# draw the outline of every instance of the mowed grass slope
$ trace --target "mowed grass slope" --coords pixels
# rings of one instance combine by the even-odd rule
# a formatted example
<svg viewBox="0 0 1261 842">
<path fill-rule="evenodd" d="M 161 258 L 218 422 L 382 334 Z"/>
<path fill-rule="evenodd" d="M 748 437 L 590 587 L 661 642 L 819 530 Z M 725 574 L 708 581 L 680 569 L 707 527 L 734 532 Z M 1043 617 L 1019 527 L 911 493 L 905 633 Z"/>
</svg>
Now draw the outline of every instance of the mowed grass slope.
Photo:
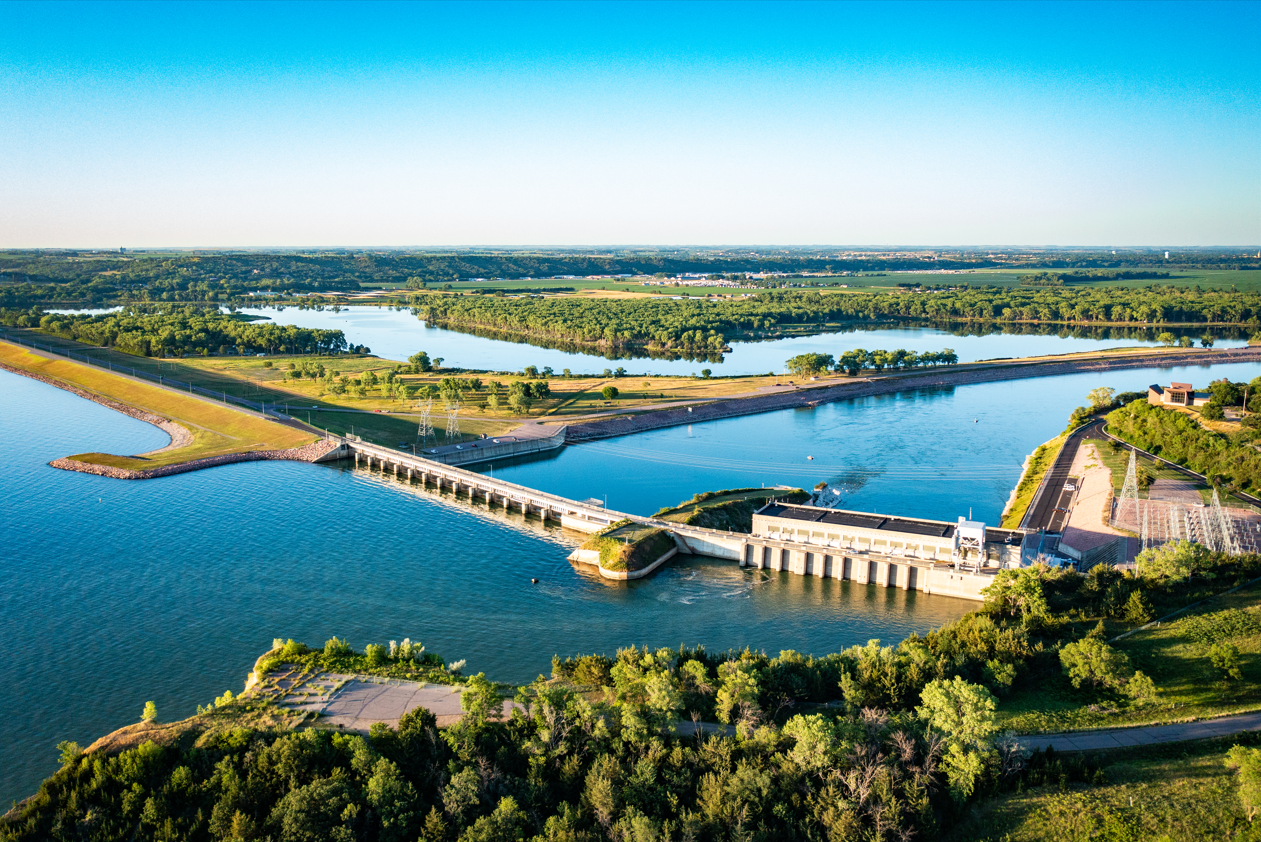
<svg viewBox="0 0 1261 842">
<path fill-rule="evenodd" d="M 1261 710 L 1261 582 L 1238 591 L 1214 597 L 1176 618 L 1136 633 L 1111 645 L 1129 658 L 1132 666 L 1148 675 L 1158 687 L 1158 699 L 1150 705 L 1134 705 L 1118 695 L 1100 694 L 1084 689 L 1074 689 L 1064 675 L 1048 676 L 1036 685 L 1001 700 L 997 709 L 1000 725 L 1019 734 L 1139 725 L 1192 720 Z M 1209 654 L 1211 643 L 1232 643 L 1240 652 L 1241 679 L 1229 679 L 1212 665 Z"/>
<path fill-rule="evenodd" d="M 139 457 L 94 453 L 78 454 L 70 458 L 85 462 L 133 470 L 145 470 L 214 456 L 258 450 L 285 449 L 304 445 L 316 440 L 317 436 L 226 407 L 73 362 L 46 358 L 7 343 L 0 343 L 0 361 L 15 368 L 56 379 L 84 390 L 174 421 L 187 429 L 193 437 L 188 445 Z"/>
<path fill-rule="evenodd" d="M 1250 823 L 1240 801 L 1237 775 L 1226 765 L 1226 755 L 1234 744 L 1257 746 L 1261 741 L 1255 734 L 1241 734 L 1234 738 L 1113 751 L 1104 756 L 1101 784 L 1053 783 L 979 802 L 967 817 L 944 835 L 945 842 L 1086 842 L 1097 839 L 1112 842 L 1198 842 L 1202 840 L 1240 840 L 1261 838 L 1261 829 Z"/>
</svg>

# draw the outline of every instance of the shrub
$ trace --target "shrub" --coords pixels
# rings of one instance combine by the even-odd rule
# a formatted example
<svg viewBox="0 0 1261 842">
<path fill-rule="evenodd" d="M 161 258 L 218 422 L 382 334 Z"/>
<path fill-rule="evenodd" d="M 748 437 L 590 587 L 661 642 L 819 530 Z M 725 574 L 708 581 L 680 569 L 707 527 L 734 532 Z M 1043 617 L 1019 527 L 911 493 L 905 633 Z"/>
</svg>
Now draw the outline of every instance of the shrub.
<svg viewBox="0 0 1261 842">
<path fill-rule="evenodd" d="M 1142 625 L 1153 620 L 1153 613 L 1147 599 L 1138 591 L 1133 591 L 1125 604 L 1123 611 L 1123 619 L 1127 622 L 1137 625 Z"/>
<path fill-rule="evenodd" d="M 1186 541 L 1176 541 L 1142 551 L 1136 558 L 1136 567 L 1138 575 L 1143 578 L 1157 580 L 1167 579 L 1175 581 L 1187 578 L 1194 573 L 1207 569 L 1211 563 L 1210 553 L 1203 545 Z"/>
<path fill-rule="evenodd" d="M 69 741 L 62 741 L 57 744 L 57 748 L 59 753 L 59 762 L 61 766 L 65 766 L 74 761 L 83 753 L 82 749 L 77 742 Z"/>
<path fill-rule="evenodd" d="M 372 667 L 379 667 L 385 665 L 388 660 L 388 656 L 386 647 L 380 644 L 368 644 L 365 649 L 365 653 L 368 665 Z"/>
<path fill-rule="evenodd" d="M 1211 646 L 1208 654 L 1213 667 L 1223 674 L 1223 678 L 1229 680 L 1242 680 L 1240 653 L 1238 647 L 1230 643 L 1221 642 Z"/>
<path fill-rule="evenodd" d="M 1210 402 L 1201 409 L 1201 414 L 1204 419 L 1218 421 L 1224 419 L 1225 415 L 1223 408 L 1218 404 Z"/>
<path fill-rule="evenodd" d="M 1238 770 L 1239 792 L 1240 802 L 1250 823 L 1261 808 L 1261 748 L 1247 748 L 1236 745 L 1227 753 L 1226 764 L 1230 768 Z"/>
<path fill-rule="evenodd" d="M 146 722 L 154 722 L 157 718 L 157 712 L 155 703 L 152 701 L 147 701 L 144 706 L 142 714 L 142 720 Z"/>
<path fill-rule="evenodd" d="M 1155 701 L 1157 697 L 1157 689 L 1152 679 L 1140 671 L 1136 671 L 1134 675 L 1125 685 L 1125 693 L 1138 704 L 1142 705 Z"/>
<path fill-rule="evenodd" d="M 1119 688 L 1124 682 L 1129 669 L 1129 658 L 1096 638 L 1089 637 L 1063 646 L 1059 655 L 1064 672 L 1068 675 L 1074 687 L 1079 688 L 1084 685 L 1105 687 L 1111 689 Z"/>
<path fill-rule="evenodd" d="M 553 657 L 553 675 L 577 684 L 601 687 L 612 685 L 611 670 L 615 661 L 604 655 L 584 655 L 572 659 L 567 658 L 562 661 L 559 656 Z"/>
<path fill-rule="evenodd" d="M 353 650 L 346 640 L 339 639 L 335 636 L 325 642 L 323 651 L 325 656 L 331 657 L 340 656 L 344 656 L 353 654 Z"/>
<path fill-rule="evenodd" d="M 617 387 L 610 385 L 606 385 L 601 391 L 602 397 L 606 400 L 612 400 L 618 397 L 619 391 Z"/>
</svg>

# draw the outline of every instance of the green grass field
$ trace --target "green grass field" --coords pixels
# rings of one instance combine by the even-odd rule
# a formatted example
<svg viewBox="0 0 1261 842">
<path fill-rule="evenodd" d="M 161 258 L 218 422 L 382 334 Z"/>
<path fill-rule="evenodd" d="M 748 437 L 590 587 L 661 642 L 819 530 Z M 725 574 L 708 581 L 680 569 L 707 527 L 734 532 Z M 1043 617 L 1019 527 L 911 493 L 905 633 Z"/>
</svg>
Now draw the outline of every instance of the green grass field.
<svg viewBox="0 0 1261 842">
<path fill-rule="evenodd" d="M 43 357 L 11 344 L 0 342 L 0 360 L 13 367 L 59 380 L 93 393 L 174 421 L 192 433 L 192 442 L 186 446 L 163 451 L 141 458 L 98 453 L 78 454 L 71 458 L 86 462 L 134 470 L 144 470 L 214 456 L 258 450 L 293 448 L 315 441 L 317 436 L 223 406 L 73 362 Z"/>
<path fill-rule="evenodd" d="M 1201 842 L 1205 840 L 1255 840 L 1261 837 L 1261 825 L 1248 822 L 1239 798 L 1235 773 L 1225 765 L 1225 755 L 1234 744 L 1256 746 L 1261 740 L 1257 735 L 1245 734 L 1235 738 L 1118 750 L 1104 755 L 1102 785 L 1052 784 L 977 802 L 966 819 L 944 834 L 944 842 Z"/>
<path fill-rule="evenodd" d="M 1128 449 L 1114 449 L 1111 445 L 1098 443 L 1097 450 L 1104 465 L 1111 470 L 1114 495 L 1120 495 L 1128 468 L 1129 454 Z M 1191 478 L 1171 468 L 1163 463 L 1138 454 L 1136 458 L 1137 466 L 1145 470 L 1152 479 L 1165 479 L 1182 482 L 1192 482 Z M 1223 504 L 1230 507 L 1256 511 L 1256 506 L 1223 490 L 1221 500 Z M 1202 481 L 1193 483 L 1203 502 L 1207 504 L 1212 500 L 1212 488 Z M 1149 488 L 1139 488 L 1139 498 L 1148 499 Z"/>
<path fill-rule="evenodd" d="M 1000 702 L 997 712 L 1001 727 L 1023 734 L 1177 721 L 1261 710 L 1261 583 L 1231 594 L 1216 597 L 1160 626 L 1142 630 L 1111 644 L 1129 657 L 1133 667 L 1151 677 L 1158 689 L 1158 700 L 1154 704 L 1136 705 L 1120 697 L 1101 696 L 1091 691 L 1074 689 L 1064 675 L 1048 676 L 1034 687 L 1018 692 Z M 1235 644 L 1240 649 L 1243 680 L 1225 680 L 1208 659 L 1208 636 Z M 1110 635 L 1126 628 L 1118 625 Z"/>
</svg>

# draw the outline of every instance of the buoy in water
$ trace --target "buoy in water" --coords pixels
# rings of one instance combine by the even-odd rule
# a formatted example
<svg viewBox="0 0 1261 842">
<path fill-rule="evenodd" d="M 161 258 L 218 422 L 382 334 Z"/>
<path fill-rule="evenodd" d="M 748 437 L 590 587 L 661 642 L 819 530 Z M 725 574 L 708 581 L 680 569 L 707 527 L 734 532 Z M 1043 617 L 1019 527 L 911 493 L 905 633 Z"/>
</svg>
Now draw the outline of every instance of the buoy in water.
<svg viewBox="0 0 1261 842">
<path fill-rule="evenodd" d="M 978 423 L 978 419 L 974 419 L 974 423 Z"/>
<path fill-rule="evenodd" d="M 536 584 L 540 581 L 536 578 L 532 578 L 531 580 L 532 584 Z"/>
</svg>

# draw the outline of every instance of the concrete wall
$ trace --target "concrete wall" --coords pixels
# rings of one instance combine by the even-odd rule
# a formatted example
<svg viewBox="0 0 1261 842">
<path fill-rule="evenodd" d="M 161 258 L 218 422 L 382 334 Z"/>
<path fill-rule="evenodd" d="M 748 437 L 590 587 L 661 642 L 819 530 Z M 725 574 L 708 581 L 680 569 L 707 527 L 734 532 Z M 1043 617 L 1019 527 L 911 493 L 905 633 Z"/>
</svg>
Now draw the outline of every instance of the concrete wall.
<svg viewBox="0 0 1261 842">
<path fill-rule="evenodd" d="M 462 446 L 464 449 L 426 455 L 429 460 L 449 465 L 465 465 L 543 452 L 559 448 L 565 444 L 565 427 L 560 427 L 555 434 L 542 438 L 530 438 L 518 441 L 493 444 L 491 439 L 481 440 Z"/>
<path fill-rule="evenodd" d="M 983 600 L 981 590 L 992 582 L 996 569 L 982 573 L 955 570 L 952 566 L 925 560 L 810 546 L 793 545 L 750 538 L 742 549 L 740 566 L 788 572 L 804 575 L 945 595 L 977 601 Z"/>
<path fill-rule="evenodd" d="M 739 561 L 744 551 L 744 535 L 735 535 L 730 539 L 725 539 L 716 536 L 682 533 L 672 530 L 687 552 L 734 561 Z"/>
</svg>

